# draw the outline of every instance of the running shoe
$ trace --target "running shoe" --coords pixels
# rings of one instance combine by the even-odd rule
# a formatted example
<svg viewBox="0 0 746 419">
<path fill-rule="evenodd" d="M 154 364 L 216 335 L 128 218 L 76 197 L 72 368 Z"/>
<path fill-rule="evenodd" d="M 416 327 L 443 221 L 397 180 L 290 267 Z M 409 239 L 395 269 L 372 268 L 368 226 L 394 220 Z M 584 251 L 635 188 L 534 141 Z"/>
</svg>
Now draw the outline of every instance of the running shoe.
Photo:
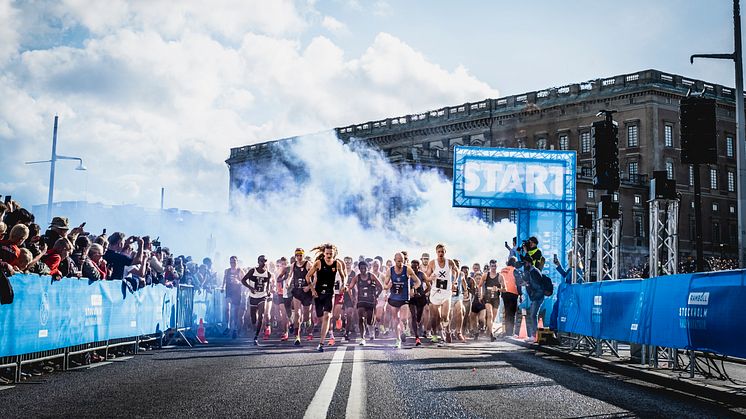
<svg viewBox="0 0 746 419">
<path fill-rule="evenodd" d="M 269 339 L 271 334 L 271 330 L 270 326 L 267 326 L 264 333 L 264 340 L 268 340 Z"/>
<path fill-rule="evenodd" d="M 430 338 L 430 341 L 433 343 L 438 343 L 439 341 L 439 339 L 437 335 L 433 334 Z"/>
<path fill-rule="evenodd" d="M 495 335 L 491 336 L 491 342 L 494 342 L 498 339 L 494 336 Z"/>
<path fill-rule="evenodd" d="M 284 333 L 281 337 L 281 339 L 280 340 L 284 342 L 288 340 L 289 336 L 288 337 L 288 333 Z"/>
<path fill-rule="evenodd" d="M 394 345 L 394 348 L 401 348 L 401 340 L 397 338 Z"/>
<path fill-rule="evenodd" d="M 447 333 L 445 337 L 446 344 L 447 343 L 452 343 L 452 337 L 451 333 Z"/>
<path fill-rule="evenodd" d="M 334 346 L 336 342 L 334 338 L 335 337 L 331 337 L 328 341 L 328 345 L 330 346 Z"/>
<path fill-rule="evenodd" d="M 301 341 L 300 337 L 296 337 L 295 342 L 294 340 L 294 344 L 295 346 L 299 346 L 301 345 Z"/>
<path fill-rule="evenodd" d="M 359 346 L 366 346 L 366 341 L 365 339 L 361 339 L 361 342 L 360 340 Z"/>
<path fill-rule="evenodd" d="M 421 342 L 420 338 L 416 338 L 415 341 L 415 346 L 421 346 L 422 343 Z"/>
<path fill-rule="evenodd" d="M 317 348 L 317 352 L 324 352 L 324 348 L 322 344 L 319 344 Z"/>
<path fill-rule="evenodd" d="M 461 342 L 466 342 L 466 340 L 462 333 L 459 332 L 457 335 L 458 340 Z"/>
<path fill-rule="evenodd" d="M 257 337 L 255 337 L 253 341 L 254 346 L 259 346 Z"/>
<path fill-rule="evenodd" d="M 313 334 L 311 333 L 312 334 L 308 334 L 306 340 L 308 341 L 312 341 L 313 339 Z"/>
</svg>

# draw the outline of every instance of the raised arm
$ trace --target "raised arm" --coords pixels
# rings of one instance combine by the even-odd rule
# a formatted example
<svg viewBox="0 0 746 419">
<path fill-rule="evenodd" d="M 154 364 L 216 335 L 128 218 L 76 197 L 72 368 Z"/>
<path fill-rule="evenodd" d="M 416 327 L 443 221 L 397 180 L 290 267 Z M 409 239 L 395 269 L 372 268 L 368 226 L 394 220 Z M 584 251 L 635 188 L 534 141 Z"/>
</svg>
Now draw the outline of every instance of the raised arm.
<svg viewBox="0 0 746 419">
<path fill-rule="evenodd" d="M 416 274 L 411 268 L 412 267 L 407 266 L 407 273 L 410 278 L 414 278 L 414 288 L 419 288 L 421 284 L 421 282 L 419 278 Z"/>
</svg>

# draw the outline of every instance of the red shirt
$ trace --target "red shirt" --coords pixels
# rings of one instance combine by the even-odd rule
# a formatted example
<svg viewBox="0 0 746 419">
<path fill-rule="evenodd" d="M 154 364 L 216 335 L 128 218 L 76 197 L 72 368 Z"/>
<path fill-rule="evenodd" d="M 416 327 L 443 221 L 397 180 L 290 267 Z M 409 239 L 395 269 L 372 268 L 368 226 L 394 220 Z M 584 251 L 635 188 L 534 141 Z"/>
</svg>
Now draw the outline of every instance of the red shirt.
<svg viewBox="0 0 746 419">
<path fill-rule="evenodd" d="M 11 265 L 14 265 L 17 261 L 20 255 L 20 248 L 16 245 L 12 243 L 8 240 L 0 240 L 0 260 L 6 262 Z"/>
<path fill-rule="evenodd" d="M 55 253 L 51 253 L 51 249 L 50 252 L 45 255 L 41 260 L 50 268 L 50 276 L 60 276 L 61 272 L 59 270 L 59 266 L 62 259 L 60 255 Z"/>
</svg>

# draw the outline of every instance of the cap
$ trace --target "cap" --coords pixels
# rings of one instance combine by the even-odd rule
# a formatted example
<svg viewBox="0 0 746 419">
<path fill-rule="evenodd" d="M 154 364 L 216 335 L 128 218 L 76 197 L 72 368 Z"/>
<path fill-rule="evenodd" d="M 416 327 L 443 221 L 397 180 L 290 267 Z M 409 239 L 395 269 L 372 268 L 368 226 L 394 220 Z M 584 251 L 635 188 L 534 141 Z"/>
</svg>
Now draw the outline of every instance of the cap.
<svg viewBox="0 0 746 419">
<path fill-rule="evenodd" d="M 50 227 L 52 227 L 64 230 L 68 230 L 69 228 L 69 222 L 67 218 L 65 217 L 53 217 L 51 224 L 50 222 Z"/>
</svg>

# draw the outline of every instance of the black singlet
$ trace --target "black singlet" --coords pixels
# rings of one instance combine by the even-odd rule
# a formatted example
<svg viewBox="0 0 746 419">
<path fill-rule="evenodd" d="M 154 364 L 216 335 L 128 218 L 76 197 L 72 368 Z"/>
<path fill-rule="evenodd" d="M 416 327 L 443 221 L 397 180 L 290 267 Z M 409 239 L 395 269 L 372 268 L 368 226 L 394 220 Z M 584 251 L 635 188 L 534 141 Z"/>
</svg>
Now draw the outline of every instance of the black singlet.
<svg viewBox="0 0 746 419">
<path fill-rule="evenodd" d="M 376 285 L 375 281 L 369 273 L 366 273 L 367 279 L 363 279 L 362 275 L 358 275 L 358 280 L 356 284 L 358 293 L 358 302 L 361 303 L 375 305 L 377 300 Z"/>
<path fill-rule="evenodd" d="M 323 258 L 319 261 L 321 266 L 317 273 L 316 291 L 320 294 L 331 294 L 334 292 L 334 288 L 337 272 L 337 261 L 335 260 L 328 266 Z"/>
</svg>

